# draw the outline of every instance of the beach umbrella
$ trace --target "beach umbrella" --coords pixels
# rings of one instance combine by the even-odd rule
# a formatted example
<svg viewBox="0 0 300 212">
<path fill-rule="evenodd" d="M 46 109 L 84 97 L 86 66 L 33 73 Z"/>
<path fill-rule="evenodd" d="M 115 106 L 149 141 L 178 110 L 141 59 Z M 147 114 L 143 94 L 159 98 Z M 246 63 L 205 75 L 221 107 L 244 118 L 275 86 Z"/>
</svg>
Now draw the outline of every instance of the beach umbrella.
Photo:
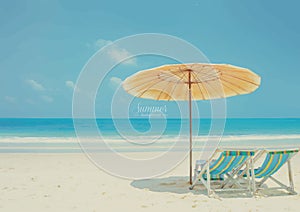
<svg viewBox="0 0 300 212">
<path fill-rule="evenodd" d="M 221 98 L 250 93 L 256 90 L 260 84 L 260 77 L 248 69 L 226 64 L 209 64 L 196 63 L 192 64 L 182 64 L 166 65 L 146 70 L 139 71 L 125 80 L 122 85 L 125 90 L 130 94 L 137 97 L 156 100 L 175 101 L 189 101 L 189 122 L 190 126 L 189 131 L 189 153 L 190 159 L 189 163 L 190 175 L 190 183 L 192 183 L 192 100 L 207 100 Z"/>
</svg>

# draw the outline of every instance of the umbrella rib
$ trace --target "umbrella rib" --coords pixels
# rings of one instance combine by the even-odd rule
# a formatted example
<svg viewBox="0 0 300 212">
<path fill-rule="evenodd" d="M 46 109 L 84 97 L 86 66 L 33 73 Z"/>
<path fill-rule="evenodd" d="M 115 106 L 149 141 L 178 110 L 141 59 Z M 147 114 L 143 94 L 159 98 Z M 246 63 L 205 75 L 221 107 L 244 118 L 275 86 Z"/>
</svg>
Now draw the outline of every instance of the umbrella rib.
<svg viewBox="0 0 300 212">
<path fill-rule="evenodd" d="M 144 85 L 145 82 L 142 82 L 142 83 L 135 86 L 127 90 L 128 91 L 134 90 L 135 89 L 143 85 Z M 152 76 L 152 77 L 149 78 L 154 78 L 155 80 L 156 76 Z M 148 80 L 149 80 L 149 79 L 148 78 Z"/>
<path fill-rule="evenodd" d="M 159 81 L 157 82 L 156 82 L 151 85 L 145 90 L 140 94 L 138 96 L 140 97 L 148 91 L 149 91 L 149 89 L 153 87 L 155 85 L 162 82 L 166 82 L 164 81 Z M 172 75 L 167 78 L 170 78 L 174 76 L 175 75 Z M 165 79 L 167 79 L 166 77 Z"/>
<path fill-rule="evenodd" d="M 142 83 L 135 86 L 127 90 L 128 91 L 134 90 L 135 89 L 145 84 L 145 82 L 143 82 Z M 150 79 L 155 78 L 153 79 L 157 78 L 156 74 L 155 76 L 152 76 L 146 79 L 148 80 L 146 82 L 149 81 L 149 78 L 152 78 Z"/>
<path fill-rule="evenodd" d="M 212 69 L 214 71 L 212 71 L 207 74 L 206 73 L 206 78 L 215 77 L 217 77 L 218 78 L 221 71 L 216 68 L 215 67 L 211 65 L 209 65 L 205 66 L 204 67 L 202 66 L 200 70 L 193 70 L 195 71 L 193 72 L 200 73 L 205 69 L 203 68 L 208 67 Z M 204 80 L 200 80 L 198 77 L 199 82 L 212 81 L 216 79 Z"/>
<path fill-rule="evenodd" d="M 145 82 L 142 83 L 134 87 L 127 90 L 127 92 L 128 92 L 137 88 L 145 84 Z M 160 79 L 156 77 L 158 76 L 157 75 L 151 77 L 149 78 Z M 164 78 L 167 79 L 173 77 L 173 75 L 169 76 L 168 78 Z M 156 83 L 153 84 L 154 85 L 152 85 L 148 88 L 146 89 L 148 89 L 155 85 Z M 156 82 L 159 83 L 159 82 L 163 82 L 161 81 Z"/>
<path fill-rule="evenodd" d="M 242 87 L 238 85 L 236 85 L 236 84 L 226 80 L 227 79 L 221 79 L 224 81 L 242 90 L 245 92 L 249 92 Z"/>
<path fill-rule="evenodd" d="M 167 85 L 160 93 L 158 96 L 157 101 L 159 99 L 163 91 L 164 93 L 165 89 L 166 91 Z M 183 80 L 183 77 L 180 77 L 178 81 L 176 83 L 179 81 L 181 81 L 182 78 Z M 169 99 L 168 99 L 169 101 L 171 96 L 169 94 Z M 182 72 L 183 74 L 184 77 L 184 72 Z M 171 95 L 173 91 L 174 90 L 172 90 Z M 174 75 L 174 74 L 173 73 L 173 75 Z"/>
<path fill-rule="evenodd" d="M 203 83 L 204 85 L 204 83 L 208 85 L 208 86 L 212 88 L 212 90 L 216 91 L 209 83 L 210 81 L 214 81 L 212 80 L 206 80 L 208 81 L 203 81 L 202 85 Z M 207 92 L 207 88 L 206 91 L 208 95 L 209 99 L 210 97 L 210 95 L 208 91 Z M 197 77 L 196 76 L 197 80 L 201 80 Z M 220 80 L 219 77 L 218 80 Z M 219 93 L 217 92 L 216 92 L 217 94 Z M 205 97 L 204 100 L 206 100 Z M 224 89 L 223 92 L 224 94 Z M 201 92 L 201 89 L 199 88 L 200 89 Z M 199 84 L 198 86 L 199 87 Z"/>
<path fill-rule="evenodd" d="M 168 100 L 169 101 L 171 96 L 172 96 L 173 93 L 176 88 L 183 78 L 184 78 L 185 74 L 182 70 L 178 70 L 182 73 L 182 75 L 179 79 L 175 84 L 173 89 L 172 90 L 171 94 Z"/>
<path fill-rule="evenodd" d="M 229 86 L 223 83 L 222 84 L 222 85 L 232 91 L 238 95 L 242 94 L 238 92 Z M 227 81 L 224 82 L 229 83 Z M 234 85 L 233 84 L 233 86 L 234 86 Z"/>
<path fill-rule="evenodd" d="M 172 93 L 173 93 L 176 87 L 179 83 L 182 79 L 183 81 L 183 79 L 185 75 L 185 73 L 181 70 L 179 71 L 183 74 L 182 75 L 175 84 L 175 85 L 170 94 L 171 94 L 170 96 L 169 94 L 169 97 L 168 102 L 172 96 Z"/>
<path fill-rule="evenodd" d="M 259 84 L 257 84 L 248 80 L 235 76 L 229 74 L 225 72 L 222 73 L 223 76 L 226 75 L 230 77 L 238 79 L 242 81 L 245 81 L 246 82 L 254 85 L 259 86 Z"/>
<path fill-rule="evenodd" d="M 215 90 L 213 86 L 209 84 L 211 82 L 209 81 L 204 82 L 210 87 L 211 87 L 211 89 L 215 91 L 218 96 L 219 92 Z M 222 88 L 224 96 L 220 95 L 220 98 L 224 98 L 225 96 L 225 92 L 224 94 L 223 86 Z M 222 84 L 221 85 L 222 87 Z M 210 96 L 210 95 L 209 94 L 209 96 Z"/>
<path fill-rule="evenodd" d="M 140 97 L 146 93 L 148 90 L 149 92 L 149 89 L 153 87 L 155 85 L 159 83 L 161 83 L 161 81 L 157 81 L 159 82 L 156 82 L 148 87 L 146 88 L 148 89 L 146 89 L 142 92 L 139 94 L 138 93 L 138 97 Z"/>
<path fill-rule="evenodd" d="M 220 75 L 217 75 L 221 72 L 218 70 L 212 70 L 216 73 L 211 72 L 211 73 L 206 74 L 206 78 L 214 77 L 218 77 Z M 201 70 L 197 70 L 199 71 L 193 71 L 195 72 L 199 72 L 197 73 L 201 74 Z M 203 81 L 211 81 L 209 80 L 200 80 Z"/>
<path fill-rule="evenodd" d="M 206 99 L 200 87 L 200 83 L 196 83 L 199 90 L 203 99 L 206 100 Z M 200 82 L 200 80 L 197 75 L 192 72 L 192 73 L 194 77 L 195 79 L 196 77 L 196 80 Z"/>
</svg>

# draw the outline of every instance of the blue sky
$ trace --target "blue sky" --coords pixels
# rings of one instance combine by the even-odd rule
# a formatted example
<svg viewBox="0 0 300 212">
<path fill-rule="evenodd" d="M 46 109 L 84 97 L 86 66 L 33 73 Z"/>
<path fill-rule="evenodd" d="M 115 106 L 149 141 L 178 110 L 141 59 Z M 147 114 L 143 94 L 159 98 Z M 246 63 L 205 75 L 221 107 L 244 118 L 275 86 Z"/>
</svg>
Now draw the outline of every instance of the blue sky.
<svg viewBox="0 0 300 212">
<path fill-rule="evenodd" d="M 1 1 L 0 14 L 0 68 L 1 78 L 0 101 L 0 117 L 72 117 L 72 96 L 74 84 L 82 68 L 89 58 L 102 46 L 106 43 L 130 35 L 149 32 L 158 33 L 164 33 L 180 37 L 196 46 L 214 63 L 227 63 L 249 68 L 262 76 L 262 85 L 255 93 L 228 99 L 227 104 L 228 117 L 300 117 L 300 85 L 299 81 L 300 77 L 299 67 L 300 63 L 300 27 L 298 21 L 300 17 L 298 10 L 300 4 L 296 1 L 277 2 L 266 0 L 243 1 L 231 0 L 184 1 L 180 2 L 168 1 L 64 1 L 46 0 L 38 1 L 22 0 Z M 164 60 L 157 61 L 153 58 L 149 58 L 145 61 L 137 59 L 137 63 L 127 64 L 123 73 L 114 72 L 116 78 L 121 80 L 143 67 L 155 66 Z M 109 94 L 114 92 L 113 82 L 110 77 L 102 89 Z M 109 103 L 101 103 L 99 106 L 104 113 L 109 113 Z"/>
</svg>

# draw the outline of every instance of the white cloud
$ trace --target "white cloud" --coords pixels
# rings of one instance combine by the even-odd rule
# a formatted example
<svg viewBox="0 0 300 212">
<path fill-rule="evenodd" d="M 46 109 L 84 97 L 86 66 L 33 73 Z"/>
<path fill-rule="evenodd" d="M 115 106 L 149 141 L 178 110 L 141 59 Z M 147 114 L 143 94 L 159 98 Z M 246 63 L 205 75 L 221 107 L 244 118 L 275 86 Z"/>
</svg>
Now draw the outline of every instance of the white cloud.
<svg viewBox="0 0 300 212">
<path fill-rule="evenodd" d="M 113 42 L 109 40 L 99 39 L 94 43 L 94 47 L 98 49 L 99 49 L 105 46 L 106 45 L 110 44 Z"/>
<path fill-rule="evenodd" d="M 16 98 L 11 96 L 5 96 L 4 98 L 6 102 L 13 103 L 17 102 L 16 101 Z"/>
<path fill-rule="evenodd" d="M 70 89 L 75 92 L 80 92 L 80 90 L 75 84 L 73 81 L 68 80 L 66 81 L 65 82 L 66 87 Z"/>
<path fill-rule="evenodd" d="M 27 84 L 31 86 L 32 89 L 39 91 L 44 91 L 45 90 L 44 86 L 36 81 L 31 79 L 32 80 L 26 80 Z"/>
<path fill-rule="evenodd" d="M 123 60 L 127 58 L 132 56 L 132 54 L 128 51 L 115 45 L 112 45 L 110 49 L 109 49 L 107 53 L 112 60 L 119 63 L 119 62 L 123 61 L 122 63 L 129 65 L 136 65 L 137 62 L 136 58 L 131 58 L 124 61 Z M 88 43 L 85 45 L 89 48 L 93 48 L 96 50 L 98 50 L 106 45 L 111 44 L 113 44 L 114 43 L 110 40 L 108 40 L 102 39 L 101 38 L 99 39 L 93 43 Z"/>
<path fill-rule="evenodd" d="M 110 80 L 111 86 L 114 88 L 118 87 L 122 82 L 122 80 L 120 78 L 116 77 L 111 77 Z"/>
<path fill-rule="evenodd" d="M 113 41 L 102 39 L 101 38 L 92 43 L 86 43 L 86 47 L 90 49 L 98 50 L 106 45 L 113 43 L 111 42 Z"/>
<path fill-rule="evenodd" d="M 46 102 L 50 103 L 54 101 L 54 99 L 52 97 L 44 95 L 41 96 L 42 100 L 44 100 Z"/>
<path fill-rule="evenodd" d="M 116 61 L 114 62 L 119 62 L 123 61 L 124 64 L 132 65 L 136 65 L 136 58 L 125 59 L 132 56 L 132 54 L 125 49 L 120 48 L 116 46 L 113 47 L 113 48 L 108 51 L 108 53 L 112 60 Z M 124 61 L 122 60 L 127 59 Z"/>
<path fill-rule="evenodd" d="M 73 90 L 75 87 L 75 85 L 73 81 L 68 81 L 70 80 L 66 81 L 65 80 L 65 85 L 69 88 Z"/>
</svg>

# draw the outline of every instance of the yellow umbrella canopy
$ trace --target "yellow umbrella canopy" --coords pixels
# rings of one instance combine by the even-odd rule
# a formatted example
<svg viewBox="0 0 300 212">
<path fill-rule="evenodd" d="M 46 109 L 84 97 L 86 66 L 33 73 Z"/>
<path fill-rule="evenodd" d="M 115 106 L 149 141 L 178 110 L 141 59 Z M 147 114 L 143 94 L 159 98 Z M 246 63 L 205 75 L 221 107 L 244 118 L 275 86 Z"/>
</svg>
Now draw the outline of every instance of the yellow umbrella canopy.
<svg viewBox="0 0 300 212">
<path fill-rule="evenodd" d="M 130 94 L 137 97 L 149 99 L 171 101 L 189 101 L 190 139 L 190 157 L 189 161 L 190 177 L 190 183 L 192 183 L 192 107 L 191 100 L 205 100 L 221 98 L 250 93 L 256 90 L 260 84 L 260 76 L 259 76 L 248 69 L 226 64 L 206 64 L 196 63 L 194 64 L 181 64 L 167 65 L 141 71 L 127 78 L 123 83 L 123 88 Z"/>
<path fill-rule="evenodd" d="M 138 72 L 125 80 L 122 87 L 130 94 L 141 98 L 170 101 L 171 100 L 189 100 L 189 84 L 191 88 L 191 98 L 194 100 L 205 100 L 228 97 L 243 94 L 251 93 L 259 87 L 260 83 L 260 77 L 248 69 L 226 64 L 179 64 L 162 66 Z"/>
</svg>

